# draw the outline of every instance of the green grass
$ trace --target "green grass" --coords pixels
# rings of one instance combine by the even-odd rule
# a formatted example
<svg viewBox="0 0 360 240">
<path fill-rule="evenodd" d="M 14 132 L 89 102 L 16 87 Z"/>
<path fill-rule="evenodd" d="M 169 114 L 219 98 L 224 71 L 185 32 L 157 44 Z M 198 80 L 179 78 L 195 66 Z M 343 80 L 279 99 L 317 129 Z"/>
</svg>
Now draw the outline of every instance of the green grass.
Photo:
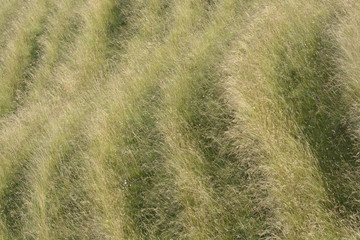
<svg viewBox="0 0 360 240">
<path fill-rule="evenodd" d="M 25 2 L 13 0 L 0 0 L 0 216 L 0 239 L 342 239 L 360 239 L 359 115 L 360 32 L 359 27 L 360 5 L 354 0 L 342 1 L 328 0 L 324 1 L 206 0 L 138 0 L 132 1 L 98 0 L 30 0 Z"/>
</svg>

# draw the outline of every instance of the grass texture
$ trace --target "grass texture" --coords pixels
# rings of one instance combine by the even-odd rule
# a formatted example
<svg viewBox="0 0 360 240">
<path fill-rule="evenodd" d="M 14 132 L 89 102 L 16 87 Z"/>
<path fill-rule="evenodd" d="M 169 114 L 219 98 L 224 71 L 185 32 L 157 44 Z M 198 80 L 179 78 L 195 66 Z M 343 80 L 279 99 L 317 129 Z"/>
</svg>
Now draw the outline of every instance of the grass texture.
<svg viewBox="0 0 360 240">
<path fill-rule="evenodd" d="M 360 4 L 355 0 L 272 0 L 63 0 L 0 0 L 0 239 L 283 239 L 360 239 L 360 168 L 359 163 L 360 139 Z"/>
</svg>

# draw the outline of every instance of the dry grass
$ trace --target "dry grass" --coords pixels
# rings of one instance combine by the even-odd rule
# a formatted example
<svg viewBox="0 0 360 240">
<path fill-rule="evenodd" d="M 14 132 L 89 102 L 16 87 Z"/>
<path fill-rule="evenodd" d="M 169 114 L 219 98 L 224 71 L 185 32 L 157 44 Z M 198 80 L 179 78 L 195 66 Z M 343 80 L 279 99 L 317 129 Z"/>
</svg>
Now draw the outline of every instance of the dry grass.
<svg viewBox="0 0 360 240">
<path fill-rule="evenodd" d="M 44 27 L 43 21 L 44 22 L 52 4 L 51 1 L 41 0 L 26 2 L 24 7 L 21 8 L 18 16 L 12 24 L 12 28 L 10 32 L 6 37 L 6 45 L 1 54 L 0 64 L 0 76 L 1 80 L 0 85 L 1 92 L 0 96 L 0 114 L 1 116 L 12 111 L 16 108 L 16 103 L 19 92 L 23 91 L 26 87 L 28 77 L 32 68 L 36 63 L 40 53 L 37 42 L 37 38 L 42 34 Z"/>
<path fill-rule="evenodd" d="M 342 209 L 348 216 L 351 225 L 354 225 L 355 228 L 359 228 L 360 216 L 359 207 L 360 191 L 358 182 L 360 181 L 359 154 L 359 95 L 357 91 L 359 87 L 359 78 L 360 70 L 359 66 L 360 62 L 360 56 L 359 52 L 360 46 L 358 41 L 360 37 L 360 33 L 358 30 L 359 24 L 360 26 L 358 13 L 360 12 L 360 5 L 356 2 L 349 2 L 344 6 L 345 13 L 341 16 L 338 24 L 332 31 L 333 37 L 335 38 L 337 50 L 337 55 L 335 56 L 335 60 L 338 72 L 335 76 L 338 85 L 344 89 L 344 100 L 349 108 L 344 121 L 348 121 L 347 132 L 352 140 L 350 148 L 351 146 L 353 156 L 351 161 L 342 161 L 343 166 L 341 169 L 343 176 L 341 187 L 345 193 L 345 197 L 343 201 L 346 208 Z"/>
<path fill-rule="evenodd" d="M 263 155 L 256 164 L 257 171 L 263 171 L 266 178 L 263 186 L 267 190 L 272 214 L 269 225 L 278 230 L 273 237 L 289 239 L 328 239 L 349 238 L 352 234 L 347 225 L 339 225 L 336 215 L 329 206 L 334 206 L 333 200 L 327 191 L 327 170 L 323 168 L 324 161 L 330 161 L 315 155 L 319 144 L 323 148 L 330 146 L 331 136 L 323 141 L 327 126 L 323 117 L 333 110 L 332 101 L 341 101 L 341 93 L 322 90 L 322 95 L 317 95 L 320 88 L 330 88 L 332 70 L 330 62 L 332 49 L 327 45 L 328 37 L 323 29 L 334 14 L 335 7 L 331 2 L 321 3 L 314 1 L 299 2 L 288 1 L 271 4 L 264 9 L 249 27 L 252 33 L 236 42 L 226 67 L 229 77 L 225 84 L 230 94 L 229 102 L 236 112 L 236 121 L 244 126 L 240 129 L 235 128 L 231 134 L 234 139 L 245 133 L 258 140 Z M 341 158 L 341 149 L 334 149 L 332 156 Z M 314 138 L 321 141 L 313 143 Z M 335 112 L 333 118 L 337 121 Z"/>
<path fill-rule="evenodd" d="M 199 0 L 169 1 L 66 0 L 62 1 L 42 0 L 19 1 L 0 0 L 0 68 L 0 238 L 6 239 L 359 239 L 359 125 L 358 121 L 359 91 L 358 81 L 360 58 L 358 52 L 360 6 L 355 0 L 341 1 L 271 1 Z"/>
</svg>

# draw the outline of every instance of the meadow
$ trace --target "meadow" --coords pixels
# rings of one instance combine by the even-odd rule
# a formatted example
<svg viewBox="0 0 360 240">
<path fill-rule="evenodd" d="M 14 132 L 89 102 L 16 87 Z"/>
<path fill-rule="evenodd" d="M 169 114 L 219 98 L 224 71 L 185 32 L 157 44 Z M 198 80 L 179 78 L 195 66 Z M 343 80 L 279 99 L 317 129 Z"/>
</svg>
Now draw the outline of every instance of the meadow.
<svg viewBox="0 0 360 240">
<path fill-rule="evenodd" d="M 0 239 L 77 239 L 205 239 L 271 239 L 360 240 L 360 2 L 356 0 L 77 0 L 0 0 Z"/>
</svg>

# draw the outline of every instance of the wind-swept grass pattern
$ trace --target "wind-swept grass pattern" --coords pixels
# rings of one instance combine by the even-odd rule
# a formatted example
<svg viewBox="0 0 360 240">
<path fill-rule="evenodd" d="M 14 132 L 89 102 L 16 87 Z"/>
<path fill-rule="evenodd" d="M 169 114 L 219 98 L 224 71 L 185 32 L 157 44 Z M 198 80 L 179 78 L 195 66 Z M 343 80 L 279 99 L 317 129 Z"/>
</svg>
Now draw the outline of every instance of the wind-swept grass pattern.
<svg viewBox="0 0 360 240">
<path fill-rule="evenodd" d="M 356 0 L 337 1 L 195 0 L 137 0 L 133 1 L 103 0 L 28 0 L 0 0 L 0 239 L 320 239 L 360 239 L 359 109 L 360 33 L 360 5 Z"/>
</svg>

